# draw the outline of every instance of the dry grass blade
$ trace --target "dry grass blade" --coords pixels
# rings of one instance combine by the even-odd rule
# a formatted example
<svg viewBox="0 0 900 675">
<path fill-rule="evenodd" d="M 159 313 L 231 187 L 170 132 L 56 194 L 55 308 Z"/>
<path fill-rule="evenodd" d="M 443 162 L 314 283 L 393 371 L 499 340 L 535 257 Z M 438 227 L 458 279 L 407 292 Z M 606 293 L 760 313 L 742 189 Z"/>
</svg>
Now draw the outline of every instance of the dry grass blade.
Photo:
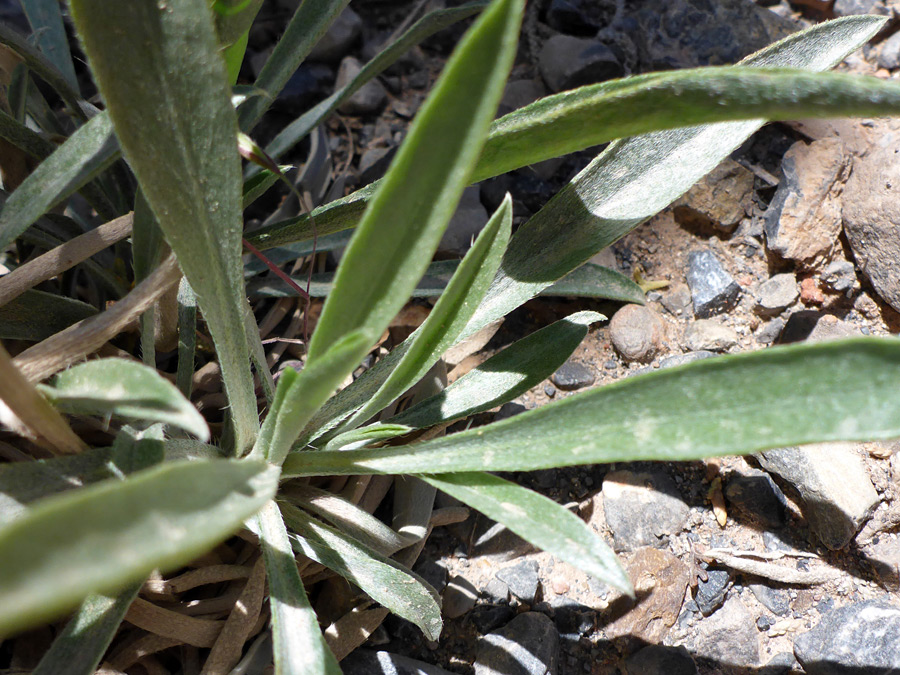
<svg viewBox="0 0 900 675">
<path fill-rule="evenodd" d="M 8 410 L 0 409 L 0 420 L 15 430 L 55 454 L 76 454 L 87 447 L 72 430 L 61 415 L 32 385 L 17 368 L 7 351 L 0 344 L 0 406 L 4 403 Z"/>
<path fill-rule="evenodd" d="M 127 237 L 131 231 L 133 214 L 129 213 L 104 224 L 86 233 L 76 237 L 19 267 L 0 279 L 0 307 L 26 291 L 40 283 L 58 275 L 106 248 Z"/>
<path fill-rule="evenodd" d="M 109 661 L 102 664 L 100 669 L 96 675 L 108 671 L 117 673 L 127 670 L 140 660 L 147 656 L 185 643 L 181 639 L 151 634 L 144 636 L 113 654 Z"/>
<path fill-rule="evenodd" d="M 384 620 L 389 612 L 386 608 L 378 607 L 377 608 L 351 611 L 329 626 L 324 632 L 326 642 L 338 661 L 343 659 L 359 646 L 365 642 Z"/>
<path fill-rule="evenodd" d="M 170 255 L 159 267 L 123 299 L 101 314 L 84 320 L 31 347 L 15 358 L 13 362 L 30 382 L 40 381 L 69 366 L 102 347 L 105 343 L 123 330 L 147 309 L 180 279 L 180 272 L 174 255 Z"/>
<path fill-rule="evenodd" d="M 202 585 L 224 582 L 250 577 L 253 569 L 249 566 L 233 565 L 212 565 L 188 572 L 164 582 L 162 586 L 164 590 L 156 591 L 154 586 L 154 592 L 178 594 Z"/>
<path fill-rule="evenodd" d="M 225 622 L 193 618 L 157 606 L 143 599 L 137 598 L 126 613 L 125 620 L 134 625 L 156 635 L 176 639 L 181 643 L 185 643 L 193 646 L 208 648 L 212 647 L 223 627 Z"/>
<path fill-rule="evenodd" d="M 250 576 L 241 595 L 235 604 L 204 665 L 201 675 L 212 675 L 229 672 L 240 660 L 243 648 L 260 616 L 265 593 L 265 568 L 264 559 L 261 555 L 254 565 Z"/>
</svg>

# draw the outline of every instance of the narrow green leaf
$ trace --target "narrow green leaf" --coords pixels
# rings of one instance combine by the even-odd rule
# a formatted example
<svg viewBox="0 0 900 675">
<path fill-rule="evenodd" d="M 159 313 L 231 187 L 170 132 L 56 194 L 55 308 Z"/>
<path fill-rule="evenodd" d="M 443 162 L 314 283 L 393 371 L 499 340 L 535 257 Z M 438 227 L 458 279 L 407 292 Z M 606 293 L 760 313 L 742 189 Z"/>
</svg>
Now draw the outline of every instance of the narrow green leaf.
<svg viewBox="0 0 900 675">
<path fill-rule="evenodd" d="M 474 472 L 421 476 L 422 480 L 476 509 L 543 550 L 633 597 L 633 587 L 616 555 L 602 539 L 577 516 L 561 505 L 533 491 L 487 473 Z"/>
<path fill-rule="evenodd" d="M 264 0 L 216 0 L 213 6 L 216 30 L 221 46 L 227 47 L 235 44 L 248 32 Z"/>
<path fill-rule="evenodd" d="M 182 277 L 179 287 L 177 299 L 178 307 L 178 361 L 176 373 L 176 386 L 185 398 L 189 399 L 191 395 L 193 378 L 195 366 L 197 308 L 196 296 L 188 281 Z"/>
<path fill-rule="evenodd" d="M 577 313 L 537 331 L 511 345 L 469 372 L 436 395 L 391 418 L 388 423 L 420 428 L 464 418 L 500 405 L 515 398 L 547 378 L 565 362 L 586 336 L 590 325 L 605 319 L 602 314 L 586 311 Z"/>
<path fill-rule="evenodd" d="M 266 152 L 273 157 L 279 157 L 289 150 L 334 111 L 338 106 L 362 87 L 389 67 L 411 48 L 428 37 L 484 9 L 489 3 L 485 0 L 479 0 L 456 7 L 435 10 L 426 14 L 364 66 L 355 78 L 344 86 L 306 112 L 280 132 L 266 147 Z"/>
<path fill-rule="evenodd" d="M 70 8 L 125 156 L 138 179 L 143 192 L 196 295 L 217 349 L 234 427 L 236 452 L 241 455 L 253 442 L 258 425 L 247 344 L 242 330 L 244 295 L 241 271 L 241 239 L 242 229 L 240 160 L 236 145 L 237 126 L 224 64 L 219 51 L 211 10 L 206 0 L 174 0 L 170 3 L 145 0 L 111 4 L 102 0 L 72 0 Z M 134 49 L 136 39 L 144 46 Z M 135 58 L 122 59 L 127 52 Z"/>
<path fill-rule="evenodd" d="M 539 295 L 544 296 L 566 296 L 599 298 L 644 305 L 645 301 L 644 293 L 640 287 L 629 278 L 613 270 L 590 263 L 585 263 L 568 274 L 547 288 L 541 291 Z"/>
<path fill-rule="evenodd" d="M 266 253 L 266 257 L 275 264 L 279 266 L 310 254 L 314 251 L 321 252 L 333 251 L 344 248 L 349 242 L 352 231 L 345 230 L 334 234 L 318 237 L 315 241 L 311 239 L 281 247 L 269 249 Z M 254 256 L 245 263 L 244 270 L 245 278 L 250 278 L 269 270 L 268 266 L 261 260 Z M 322 275 L 313 275 L 313 279 L 328 282 L 328 289 L 323 295 L 327 294 L 333 281 L 333 275 L 326 277 Z M 300 286 L 305 288 L 305 278 Z"/>
<path fill-rule="evenodd" d="M 378 390 L 343 426 L 344 430 L 358 426 L 388 405 L 424 376 L 448 348 L 453 345 L 475 311 L 496 273 L 510 236 L 512 223 L 512 200 L 508 195 L 481 232 L 425 321 L 414 333 L 406 351 L 390 375 Z"/>
<path fill-rule="evenodd" d="M 116 595 L 90 595 L 82 604 L 64 630 L 55 640 L 31 675 L 56 675 L 63 672 L 69 675 L 93 675 L 116 633 L 130 605 L 137 596 L 142 584 L 138 582 L 131 585 Z"/>
<path fill-rule="evenodd" d="M 77 300 L 54 294 L 30 289 L 0 307 L 0 339 L 15 339 L 39 342 L 81 320 L 97 314 L 97 310 L 92 306 Z"/>
<path fill-rule="evenodd" d="M 761 118 L 656 132 L 614 142 L 516 232 L 511 241 L 497 278 L 467 329 L 468 335 L 520 305 L 671 203 L 716 166 L 765 122 Z M 884 22 L 877 17 L 855 16 L 813 26 L 759 51 L 740 63 L 745 66 L 801 68 L 818 71 L 830 68 L 874 35 Z"/>
<path fill-rule="evenodd" d="M 8 141 L 34 158 L 43 159 L 52 154 L 56 147 L 52 143 L 11 116 L 4 111 L 0 109 L 0 137 Z"/>
<path fill-rule="evenodd" d="M 280 180 L 281 176 L 272 171 L 261 169 L 261 171 L 245 181 L 243 187 L 242 207 L 245 210 Z M 292 165 L 280 165 L 279 169 L 284 173 L 294 168 Z"/>
<path fill-rule="evenodd" d="M 54 66 L 74 91 L 78 91 L 78 84 L 71 55 L 58 0 L 22 0 L 22 6 L 34 34 L 34 38 L 41 51 Z"/>
<path fill-rule="evenodd" d="M 438 83 L 417 116 L 387 175 L 371 202 L 344 255 L 336 277 L 334 290 L 328 297 L 309 346 L 310 363 L 321 357 L 332 343 L 353 330 L 364 330 L 376 339 L 406 301 L 424 271 L 457 204 L 497 106 L 514 57 L 522 8 L 522 0 L 496 0 L 479 18 L 454 51 Z"/>
<path fill-rule="evenodd" d="M 0 215 L 0 248 L 5 248 L 27 228 L 52 207 L 91 181 L 112 164 L 120 155 L 109 116 L 101 112 L 77 130 L 30 174 L 8 198 Z"/>
<path fill-rule="evenodd" d="M 281 513 L 275 503 L 270 501 L 262 509 L 255 519 L 264 553 L 272 614 L 273 651 L 276 675 L 293 675 L 301 673 L 328 675 L 340 675 L 341 671 L 334 656 L 326 644 L 320 630 L 315 612 L 310 604 L 298 572 L 295 559 Z"/>
<path fill-rule="evenodd" d="M 306 364 L 303 370 L 298 374 L 288 371 L 283 372 L 279 380 L 271 410 L 263 425 L 253 452 L 267 458 L 270 463 L 280 465 L 298 435 L 312 416 L 333 393 L 349 372 L 348 364 L 357 364 L 371 345 L 371 338 L 369 334 L 357 331 L 340 340 L 318 361 Z"/>
<path fill-rule="evenodd" d="M 110 481 L 42 500 L 21 517 L 0 529 L 0 635 L 6 636 L 60 616 L 90 594 L 114 591 L 149 574 L 153 569 L 170 570 L 188 562 L 235 531 L 275 494 L 279 470 L 260 462 L 218 460 L 205 462 L 177 462 L 142 471 L 123 481 Z"/>
<path fill-rule="evenodd" d="M 109 358 L 93 360 L 75 366 L 55 376 L 51 386 L 39 385 L 40 390 L 60 409 L 69 413 L 121 417 L 163 423 L 179 427 L 205 441 L 209 439 L 209 430 L 204 418 L 173 384 L 161 376 L 156 370 L 139 363 L 124 359 Z"/>
<path fill-rule="evenodd" d="M 241 129 L 245 131 L 252 129 L 281 91 L 286 83 L 350 0 L 304 0 L 300 4 L 273 52 L 257 78 L 254 86 L 268 93 L 268 95 L 247 100 L 238 111 Z"/>
<path fill-rule="evenodd" d="M 335 529 L 317 521 L 299 509 L 287 503 L 279 503 L 286 522 L 297 535 L 290 538 L 295 550 L 336 572 L 359 587 L 371 597 L 395 614 L 410 621 L 418 626 L 429 640 L 437 640 L 441 631 L 442 624 L 439 596 L 423 579 L 391 560 Z"/>
<path fill-rule="evenodd" d="M 414 427 L 398 424 L 388 423 L 380 424 L 381 423 L 341 433 L 335 436 L 327 443 L 323 449 L 330 450 L 354 449 L 368 446 L 372 444 L 401 436 L 413 431 Z"/>
<path fill-rule="evenodd" d="M 900 343 L 892 339 L 856 339 L 822 344 L 789 346 L 701 361 L 632 378 L 559 401 L 491 425 L 412 446 L 364 450 L 292 453 L 283 465 L 285 476 L 378 473 L 441 473 L 453 471 L 504 471 L 541 469 L 570 465 L 641 460 L 693 460 L 716 455 L 744 454 L 770 448 L 818 442 L 886 439 L 900 436 L 900 397 L 896 396 L 896 383 L 900 377 Z M 840 396 L 825 396 L 822 392 L 840 392 Z"/>
</svg>

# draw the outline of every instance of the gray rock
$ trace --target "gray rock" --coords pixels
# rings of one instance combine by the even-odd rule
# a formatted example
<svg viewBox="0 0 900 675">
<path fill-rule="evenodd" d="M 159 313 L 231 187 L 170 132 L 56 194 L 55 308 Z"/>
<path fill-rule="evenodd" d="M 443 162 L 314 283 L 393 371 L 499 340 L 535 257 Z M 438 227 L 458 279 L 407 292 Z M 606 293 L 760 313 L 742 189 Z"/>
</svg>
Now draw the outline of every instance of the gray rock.
<svg viewBox="0 0 900 675">
<path fill-rule="evenodd" d="M 699 319 L 689 325 L 685 332 L 685 344 L 691 351 L 706 351 L 719 352 L 724 351 L 738 344 L 738 336 L 734 329 L 719 322 L 711 319 Z"/>
<path fill-rule="evenodd" d="M 346 7 L 331 25 L 326 33 L 315 44 L 308 57 L 312 61 L 336 62 L 349 53 L 362 31 L 363 21 L 350 7 Z"/>
<path fill-rule="evenodd" d="M 732 474 L 728 476 L 724 494 L 731 508 L 744 519 L 767 528 L 777 528 L 784 524 L 786 517 L 786 500 L 782 492 L 767 473 L 754 469 L 749 469 L 746 474 Z"/>
<path fill-rule="evenodd" d="M 384 106 L 388 98 L 387 92 L 377 78 L 369 81 L 339 106 L 339 112 L 350 115 L 365 115 L 379 112 Z M 338 90 L 350 82 L 362 70 L 362 64 L 355 57 L 347 56 L 341 61 L 334 88 Z"/>
<path fill-rule="evenodd" d="M 534 604 L 540 583 L 539 566 L 535 560 L 527 560 L 500 569 L 496 573 L 496 578 L 505 583 L 512 594 L 524 602 L 530 605 Z"/>
<path fill-rule="evenodd" d="M 680 316 L 691 304 L 691 293 L 689 288 L 685 284 L 679 283 L 671 286 L 669 290 L 662 295 L 661 302 L 667 311 L 676 316 Z"/>
<path fill-rule="evenodd" d="M 560 389 L 566 391 L 571 391 L 590 386 L 594 383 L 595 377 L 592 371 L 582 363 L 578 361 L 574 361 L 570 359 L 565 362 L 550 378 L 553 383 Z"/>
<path fill-rule="evenodd" d="M 707 617 L 722 606 L 731 583 L 731 578 L 729 572 L 723 569 L 710 569 L 706 571 L 707 580 L 698 582 L 695 600 L 702 614 Z"/>
<path fill-rule="evenodd" d="M 364 649 L 357 649 L 340 662 L 343 675 L 452 675 L 449 671 L 405 656 L 384 651 L 375 651 Z"/>
<path fill-rule="evenodd" d="M 615 314 L 610 322 L 609 333 L 610 342 L 619 354 L 628 361 L 634 361 L 645 362 L 650 360 L 660 352 L 665 334 L 665 325 L 657 313 L 645 306 L 629 304 L 619 309 Z"/>
<path fill-rule="evenodd" d="M 785 322 L 783 319 L 776 317 L 762 326 L 756 333 L 755 336 L 758 343 L 765 345 L 771 344 L 778 340 L 785 326 Z"/>
<path fill-rule="evenodd" d="M 495 413 L 494 420 L 499 421 L 513 417 L 526 411 L 527 410 L 525 406 L 519 403 L 513 402 L 507 402 L 501 406 L 497 413 Z"/>
<path fill-rule="evenodd" d="M 827 265 L 823 271 L 820 278 L 831 290 L 842 292 L 859 286 L 856 276 L 855 266 L 851 262 L 844 260 L 835 260 Z"/>
<path fill-rule="evenodd" d="M 660 645 L 649 645 L 629 656 L 625 661 L 627 675 L 697 675 L 698 671 L 697 667 L 689 653 L 683 646 L 673 647 L 668 647 Z"/>
<path fill-rule="evenodd" d="M 768 471 L 777 474 L 796 488 L 802 500 L 803 513 L 812 530 L 826 547 L 833 550 L 844 548 L 853 538 L 879 502 L 879 497 L 868 476 L 864 463 L 853 450 L 854 445 L 849 443 L 831 443 L 770 450 L 755 455 L 761 466 Z"/>
<path fill-rule="evenodd" d="M 838 236 L 841 230 L 841 190 L 849 172 L 850 162 L 841 140 L 837 138 L 827 138 L 808 144 L 798 141 L 786 153 L 782 162 L 783 177 L 766 213 L 764 226 L 768 249 L 782 258 L 794 261 L 807 267 L 815 267 L 831 256 L 838 244 Z"/>
<path fill-rule="evenodd" d="M 461 576 L 455 575 L 450 580 L 442 594 L 442 613 L 446 618 L 453 619 L 464 615 L 474 607 L 477 601 L 479 595 L 478 591 L 468 580 Z"/>
<path fill-rule="evenodd" d="M 277 98 L 278 107 L 294 110 L 306 108 L 319 98 L 327 94 L 335 79 L 334 70 L 329 65 L 318 63 L 303 63 L 293 74 L 282 89 Z"/>
<path fill-rule="evenodd" d="M 581 86 L 620 77 L 625 73 L 623 68 L 610 48 L 600 42 L 566 35 L 555 35 L 545 42 L 538 57 L 538 67 L 544 81 L 553 93 L 572 89 Z"/>
<path fill-rule="evenodd" d="M 493 577 L 488 581 L 483 590 L 483 595 L 491 601 L 499 604 L 507 603 L 509 599 L 509 588 L 506 583 L 495 577 Z"/>
<path fill-rule="evenodd" d="M 891 70 L 897 69 L 900 65 L 900 35 L 896 34 L 882 42 L 880 48 L 877 59 L 878 64 L 882 67 Z"/>
<path fill-rule="evenodd" d="M 480 191 L 478 186 L 470 186 L 465 189 L 456 210 L 445 231 L 438 247 L 439 252 L 460 257 L 468 251 L 474 239 L 484 227 L 489 217 L 487 211 L 480 201 Z"/>
<path fill-rule="evenodd" d="M 782 311 L 794 303 L 798 299 L 800 292 L 799 286 L 794 275 L 790 273 L 782 273 L 772 277 L 759 286 L 756 292 L 757 304 L 759 309 L 764 313 L 774 313 Z"/>
<path fill-rule="evenodd" d="M 384 176 L 388 169 L 393 158 L 397 151 L 397 147 L 374 147 L 366 150 L 361 157 L 358 169 L 360 184 L 367 185 L 374 182 Z"/>
<path fill-rule="evenodd" d="M 504 115 L 527 105 L 547 95 L 546 89 L 542 83 L 535 79 L 513 80 L 507 84 L 502 98 L 498 108 L 498 115 Z"/>
<path fill-rule="evenodd" d="M 786 616 L 790 611 L 790 599 L 786 591 L 779 589 L 774 589 L 762 583 L 748 584 L 751 591 L 760 603 L 770 611 L 779 616 Z"/>
<path fill-rule="evenodd" d="M 796 658 L 792 652 L 781 652 L 770 659 L 760 672 L 760 675 L 786 675 L 796 671 L 799 665 Z"/>
<path fill-rule="evenodd" d="M 858 267 L 871 283 L 878 295 L 896 310 L 900 311 L 900 278 L 897 274 L 897 261 L 900 257 L 900 230 L 896 225 L 900 220 L 900 204 L 895 196 L 900 187 L 900 154 L 895 153 L 900 135 L 888 127 L 879 143 L 875 144 L 866 155 L 855 160 L 853 171 L 844 189 L 843 206 L 844 230 Z"/>
<path fill-rule="evenodd" d="M 629 377 L 644 374 L 658 370 L 669 368 L 716 356 L 713 352 L 701 350 L 682 354 L 676 354 L 660 359 L 657 368 L 649 366 L 636 370 L 629 374 Z"/>
<path fill-rule="evenodd" d="M 808 675 L 843 675 L 849 673 L 880 673 L 887 674 L 900 672 L 900 650 L 896 649 L 900 641 L 900 608 L 884 601 L 870 600 L 849 605 L 832 610 L 810 631 L 796 638 L 794 642 L 794 653 Z"/>
<path fill-rule="evenodd" d="M 741 288 L 722 266 L 720 262 L 711 251 L 705 249 L 698 251 L 694 251 L 689 254 L 689 266 L 687 274 L 687 280 L 691 290 L 695 315 L 699 318 L 703 319 L 733 308 L 737 303 L 741 293 Z"/>
<path fill-rule="evenodd" d="M 691 633 L 685 645 L 695 657 L 703 657 L 715 661 L 724 666 L 748 668 L 758 665 L 759 659 L 759 635 L 753 617 L 738 597 L 732 595 L 722 607 L 697 625 L 696 630 Z"/>
<path fill-rule="evenodd" d="M 866 560 L 881 580 L 885 587 L 895 591 L 900 590 L 900 539 L 895 538 L 891 535 L 886 535 L 878 538 L 877 543 L 873 543 L 867 546 L 864 552 Z"/>
<path fill-rule="evenodd" d="M 551 619 L 544 615 L 534 612 L 527 612 L 517 616 L 502 628 L 485 636 L 480 640 L 474 665 L 474 675 L 556 675 L 559 657 L 559 635 Z"/>
<path fill-rule="evenodd" d="M 712 228 L 731 232 L 751 209 L 754 183 L 754 174 L 733 160 L 728 158 L 709 174 L 696 184 L 674 205 L 673 214 L 678 222 L 688 227 L 702 230 Z"/>
<path fill-rule="evenodd" d="M 535 550 L 531 544 L 517 535 L 500 523 L 496 523 L 485 518 L 478 518 L 472 553 L 477 556 L 490 556 L 494 561 L 501 562 L 515 559 Z"/>
<path fill-rule="evenodd" d="M 834 316 L 815 311 L 806 310 L 794 312 L 790 317 L 782 332 L 781 342 L 786 344 L 806 340 L 817 342 L 859 335 L 858 330 L 848 323 Z"/>
<path fill-rule="evenodd" d="M 597 20 L 595 12 L 585 11 L 585 6 L 590 9 L 592 0 L 551 0 L 546 13 L 546 21 L 549 26 L 560 32 L 571 35 L 594 35 L 600 27 L 600 23 Z"/>
<path fill-rule="evenodd" d="M 681 499 L 674 481 L 666 474 L 657 471 L 636 473 L 624 470 L 609 472 L 603 479 L 602 491 L 604 512 L 607 523 L 613 534 L 615 549 L 621 551 L 631 551 L 646 546 L 662 547 L 669 537 L 681 532 L 689 513 L 689 507 Z"/>
<path fill-rule="evenodd" d="M 888 15 L 889 11 L 881 0 L 836 0 L 833 7 L 833 11 L 835 15 L 840 17 L 854 15 L 874 14 L 881 15 Z"/>
<path fill-rule="evenodd" d="M 467 618 L 476 628 L 481 635 L 488 633 L 509 622 L 515 616 L 515 611 L 507 604 L 501 605 L 478 605 L 470 612 Z"/>
<path fill-rule="evenodd" d="M 424 558 L 414 567 L 413 571 L 420 576 L 434 588 L 439 593 L 443 590 L 447 583 L 448 579 L 448 571 L 446 567 L 433 559 Z"/>
</svg>

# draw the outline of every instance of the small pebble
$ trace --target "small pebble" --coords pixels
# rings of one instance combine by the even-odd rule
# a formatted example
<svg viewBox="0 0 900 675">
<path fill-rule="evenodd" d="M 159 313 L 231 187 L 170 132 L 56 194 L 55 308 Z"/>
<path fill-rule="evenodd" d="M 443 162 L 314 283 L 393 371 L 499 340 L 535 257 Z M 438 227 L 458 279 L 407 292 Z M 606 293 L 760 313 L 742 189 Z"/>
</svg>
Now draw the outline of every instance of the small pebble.
<svg viewBox="0 0 900 675">
<path fill-rule="evenodd" d="M 589 368 L 582 363 L 570 359 L 563 364 L 551 377 L 551 381 L 561 390 L 568 391 L 580 389 L 592 385 L 595 380 L 594 375 Z"/>
<path fill-rule="evenodd" d="M 645 306 L 630 304 L 624 306 L 617 311 L 610 322 L 609 329 L 610 340 L 615 349 L 624 359 L 631 361 L 648 362 L 658 355 L 662 348 L 665 330 L 664 323 L 657 313 Z"/>
</svg>

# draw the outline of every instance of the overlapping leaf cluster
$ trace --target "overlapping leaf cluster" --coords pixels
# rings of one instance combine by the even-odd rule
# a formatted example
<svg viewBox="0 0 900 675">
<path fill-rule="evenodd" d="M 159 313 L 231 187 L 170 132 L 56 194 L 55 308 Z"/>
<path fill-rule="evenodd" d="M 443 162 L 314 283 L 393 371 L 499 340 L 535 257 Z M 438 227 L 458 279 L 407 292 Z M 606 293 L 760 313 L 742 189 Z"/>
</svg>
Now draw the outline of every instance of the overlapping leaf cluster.
<svg viewBox="0 0 900 675">
<path fill-rule="evenodd" d="M 646 75 L 566 91 L 492 121 L 516 52 L 523 0 L 480 1 L 427 15 L 376 56 L 353 81 L 286 127 L 266 149 L 277 160 L 349 96 L 419 40 L 454 22 L 480 12 L 418 114 L 385 179 L 299 217 L 269 225 L 247 237 L 281 263 L 311 254 L 310 240 L 353 229 L 338 271 L 316 288 L 328 293 L 301 371 L 285 369 L 274 388 L 244 283 L 261 269 L 242 262 L 243 209 L 275 183 L 278 175 L 251 166 L 243 176 L 236 135 L 249 132 L 347 0 L 304 0 L 251 90 L 232 96 L 249 30 L 262 1 L 150 0 L 70 0 L 70 11 L 104 103 L 102 111 L 82 99 L 56 1 L 26 1 L 38 48 L 4 27 L 0 39 L 17 57 L 0 117 L 0 139 L 37 168 L 14 176 L 5 162 L 0 244 L 66 251 L 114 304 L 106 311 L 64 296 L 29 289 L 64 270 L 58 259 L 8 260 L 15 269 L 0 281 L 0 338 L 39 341 L 13 358 L 0 349 L 0 393 L 12 424 L 43 452 L 66 456 L 0 466 L 0 637 L 77 611 L 35 672 L 93 673 L 147 576 L 180 568 L 245 525 L 259 539 L 268 585 L 276 673 L 338 673 L 337 659 L 355 646 L 340 631 L 365 635 L 384 617 L 383 609 L 358 607 L 321 634 L 300 574 L 314 564 L 346 578 L 382 606 L 417 624 L 430 640 L 441 634 L 440 602 L 434 588 L 409 570 L 438 514 L 433 512 L 435 490 L 442 490 L 534 543 L 628 594 L 632 586 L 613 553 L 580 519 L 552 501 L 489 473 L 637 459 L 692 459 L 816 441 L 900 436 L 900 344 L 873 339 L 788 348 L 704 361 L 587 392 L 502 422 L 439 438 L 437 429 L 512 399 L 552 374 L 603 316 L 577 313 L 511 345 L 456 382 L 401 413 L 370 421 L 427 376 L 446 351 L 547 289 L 593 295 L 640 303 L 640 289 L 614 273 L 583 265 L 589 258 L 676 199 L 770 118 L 899 113 L 900 88 L 893 83 L 822 73 L 878 32 L 881 18 L 854 17 L 813 27 L 751 56 L 738 66 Z M 513 235 L 510 198 L 503 202 L 462 261 L 428 265 L 465 186 L 480 180 L 607 141 L 614 142 Z M 120 359 L 83 360 L 141 315 L 143 361 L 155 366 L 154 303 L 174 293 L 182 273 L 178 297 L 179 343 L 176 386 L 147 366 Z M 228 402 L 228 425 L 213 447 L 206 421 L 189 402 L 198 306 L 212 338 Z M 424 277 L 445 276 L 437 303 L 424 325 L 351 384 L 341 389 Z M 233 615 L 198 646 L 212 646 L 207 669 L 232 668 L 251 629 Z M 88 448 L 61 413 L 126 420 L 111 447 Z M 396 476 L 392 525 L 376 520 L 361 497 L 376 474 Z M 133 281 L 89 258 L 131 234 Z M 93 228 L 53 209 L 78 193 L 109 223 Z M 305 477 L 357 475 L 361 491 L 337 495 L 310 484 Z M 71 115 L 67 126 L 54 116 L 33 79 L 53 87 Z M 261 426 L 251 363 L 268 401 Z M 273 292 L 252 281 L 253 299 Z M 260 579 L 248 570 L 248 599 Z M 46 140 L 49 134 L 66 137 L 58 147 Z"/>
</svg>

